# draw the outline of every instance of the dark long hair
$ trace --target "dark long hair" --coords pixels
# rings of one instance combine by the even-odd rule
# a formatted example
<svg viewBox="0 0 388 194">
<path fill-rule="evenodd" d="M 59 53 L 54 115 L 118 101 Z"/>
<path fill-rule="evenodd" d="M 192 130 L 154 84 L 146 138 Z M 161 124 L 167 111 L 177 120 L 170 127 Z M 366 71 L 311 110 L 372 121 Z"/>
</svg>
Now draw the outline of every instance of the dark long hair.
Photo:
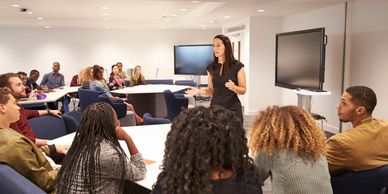
<svg viewBox="0 0 388 194">
<path fill-rule="evenodd" d="M 212 186 L 209 174 L 212 169 L 219 169 L 222 173 L 226 170 L 232 170 L 235 175 L 242 174 L 246 180 L 256 180 L 256 171 L 252 160 L 248 155 L 247 140 L 245 136 L 245 132 L 240 123 L 240 120 L 230 111 L 218 106 L 211 106 L 210 108 L 200 107 L 185 110 L 173 121 L 170 132 L 168 133 L 165 145 L 165 153 L 161 172 L 154 187 L 160 186 L 164 194 L 212 194 Z"/>
<path fill-rule="evenodd" d="M 100 170 L 100 152 L 101 148 L 100 145 L 103 140 L 107 141 L 112 144 L 119 157 L 120 168 L 122 169 L 120 190 L 124 190 L 124 185 L 126 169 L 126 156 L 118 141 L 115 129 L 113 109 L 106 103 L 102 102 L 98 103 L 95 103 L 88 106 L 83 113 L 82 119 L 75 135 L 73 142 L 64 159 L 58 176 L 57 185 L 57 189 L 58 193 L 70 193 L 74 179 L 79 175 L 81 176 L 80 180 L 84 181 L 85 189 L 91 193 L 96 193 L 96 190 L 98 181 L 101 177 Z"/>
<path fill-rule="evenodd" d="M 235 61 L 232 48 L 230 39 L 227 36 L 223 35 L 217 35 L 212 39 L 220 39 L 224 45 L 225 49 L 225 60 L 222 73 L 223 75 L 229 71 Z M 218 59 L 214 54 L 214 58 L 213 62 L 210 65 L 210 72 L 212 75 L 218 63 Z"/>
</svg>

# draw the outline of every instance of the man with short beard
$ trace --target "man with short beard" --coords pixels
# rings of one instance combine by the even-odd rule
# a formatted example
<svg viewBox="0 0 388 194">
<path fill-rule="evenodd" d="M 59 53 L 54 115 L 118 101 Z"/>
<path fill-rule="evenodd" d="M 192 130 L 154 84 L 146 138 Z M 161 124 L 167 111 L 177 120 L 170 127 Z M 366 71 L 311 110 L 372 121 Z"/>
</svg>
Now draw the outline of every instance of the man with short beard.
<svg viewBox="0 0 388 194">
<path fill-rule="evenodd" d="M 47 145 L 47 139 L 38 139 L 32 130 L 32 129 L 28 123 L 28 119 L 39 116 L 50 114 L 54 116 L 61 117 L 61 112 L 57 110 L 49 110 L 51 109 L 43 110 L 31 110 L 25 109 L 19 105 L 20 109 L 20 118 L 17 122 L 11 123 L 10 128 L 11 128 L 17 131 L 28 138 L 33 142 L 39 147 L 43 145 Z M 26 97 L 25 89 L 26 89 L 19 77 L 14 73 L 8 73 L 0 75 L 0 87 L 8 87 L 11 91 L 12 96 L 18 101 L 22 98 Z"/>
</svg>

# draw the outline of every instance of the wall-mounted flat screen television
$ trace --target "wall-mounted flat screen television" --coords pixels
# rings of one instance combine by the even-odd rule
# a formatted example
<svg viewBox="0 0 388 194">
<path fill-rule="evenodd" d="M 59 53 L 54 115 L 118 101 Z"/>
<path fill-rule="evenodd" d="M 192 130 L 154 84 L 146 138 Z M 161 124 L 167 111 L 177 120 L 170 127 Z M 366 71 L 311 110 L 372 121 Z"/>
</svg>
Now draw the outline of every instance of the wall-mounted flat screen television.
<svg viewBox="0 0 388 194">
<path fill-rule="evenodd" d="M 303 89 L 315 91 L 323 91 L 323 87 L 325 66 L 325 49 L 327 38 L 325 35 L 325 28 L 317 28 L 313 29 L 281 33 L 276 34 L 276 53 L 275 82 L 275 86 L 283 87 L 291 89 Z"/>
<path fill-rule="evenodd" d="M 207 75 L 207 67 L 213 60 L 213 48 L 212 44 L 200 44 L 196 45 L 174 45 L 174 74 L 187 75 Z"/>
</svg>

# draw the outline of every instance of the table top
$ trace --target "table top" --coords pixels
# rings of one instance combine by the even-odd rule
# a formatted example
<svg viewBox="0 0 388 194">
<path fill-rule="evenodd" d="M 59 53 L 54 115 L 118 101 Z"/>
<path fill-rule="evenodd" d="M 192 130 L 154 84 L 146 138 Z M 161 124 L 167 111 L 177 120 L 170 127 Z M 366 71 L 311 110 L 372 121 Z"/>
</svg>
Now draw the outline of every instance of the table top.
<svg viewBox="0 0 388 194">
<path fill-rule="evenodd" d="M 47 97 L 46 98 L 41 100 L 37 100 L 36 97 L 35 97 L 31 99 L 22 99 L 17 103 L 21 105 L 32 104 L 41 103 L 54 102 L 56 101 L 67 94 L 70 93 L 78 92 L 78 86 L 72 87 L 66 87 L 66 86 L 61 89 L 54 89 L 54 92 L 44 93 Z"/>
<path fill-rule="evenodd" d="M 171 124 L 161 124 L 159 125 L 149 125 L 137 126 L 123 127 L 124 130 L 130 135 L 133 140 L 139 151 L 142 155 L 145 160 L 151 160 L 155 162 L 146 166 L 147 170 L 146 177 L 142 180 L 136 181 L 136 183 L 148 189 L 152 190 L 152 185 L 155 183 L 160 172 L 160 168 L 159 168 L 162 163 L 164 152 L 165 143 L 166 137 L 171 128 Z M 50 141 L 49 140 L 48 144 L 53 144 L 70 145 L 74 138 L 75 134 L 76 133 L 72 133 Z M 124 141 L 120 141 L 121 146 L 127 155 L 130 156 L 129 151 L 125 142 Z"/>
<path fill-rule="evenodd" d="M 140 85 L 132 87 L 127 87 L 122 89 L 110 91 L 113 93 L 124 94 L 137 94 L 156 93 L 163 93 L 164 90 L 170 90 L 171 92 L 175 92 L 189 88 L 191 86 L 176 85 L 156 84 L 150 84 L 146 85 Z"/>
</svg>

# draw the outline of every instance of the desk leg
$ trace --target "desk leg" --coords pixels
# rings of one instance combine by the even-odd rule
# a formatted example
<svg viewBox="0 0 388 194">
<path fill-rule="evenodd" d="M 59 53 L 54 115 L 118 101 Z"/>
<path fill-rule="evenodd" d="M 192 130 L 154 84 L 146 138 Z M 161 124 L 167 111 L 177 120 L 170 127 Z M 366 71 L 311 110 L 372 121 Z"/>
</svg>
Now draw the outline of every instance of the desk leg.
<svg viewBox="0 0 388 194">
<path fill-rule="evenodd" d="M 62 104 L 64 113 L 65 113 L 69 112 L 69 109 L 68 104 L 69 104 L 67 99 L 67 95 L 66 95 L 62 97 Z"/>
</svg>

